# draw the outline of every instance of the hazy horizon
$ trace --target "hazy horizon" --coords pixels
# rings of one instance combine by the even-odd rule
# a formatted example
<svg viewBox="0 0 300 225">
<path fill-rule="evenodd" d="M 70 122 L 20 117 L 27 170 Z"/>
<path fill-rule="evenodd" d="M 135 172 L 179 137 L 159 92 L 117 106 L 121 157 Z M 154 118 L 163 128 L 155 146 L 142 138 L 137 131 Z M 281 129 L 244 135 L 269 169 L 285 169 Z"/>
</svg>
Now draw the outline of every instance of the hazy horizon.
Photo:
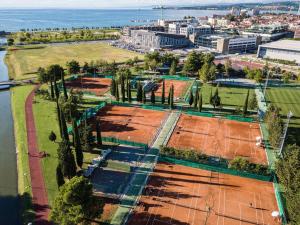
<svg viewBox="0 0 300 225">
<path fill-rule="evenodd" d="M 281 0 L 270 1 L 264 0 L 259 1 L 251 0 L 247 1 L 235 0 L 217 0 L 212 2 L 211 0 L 154 0 L 150 3 L 146 0 L 90 0 L 41 0 L 12 0 L 8 1 L 4 0 L 0 0 L 0 9 L 63 9 L 126 9 L 149 8 L 159 5 L 175 6 L 194 5 L 211 5 L 231 3 L 248 3 L 252 2 L 256 3 L 267 2 L 281 2 Z"/>
</svg>

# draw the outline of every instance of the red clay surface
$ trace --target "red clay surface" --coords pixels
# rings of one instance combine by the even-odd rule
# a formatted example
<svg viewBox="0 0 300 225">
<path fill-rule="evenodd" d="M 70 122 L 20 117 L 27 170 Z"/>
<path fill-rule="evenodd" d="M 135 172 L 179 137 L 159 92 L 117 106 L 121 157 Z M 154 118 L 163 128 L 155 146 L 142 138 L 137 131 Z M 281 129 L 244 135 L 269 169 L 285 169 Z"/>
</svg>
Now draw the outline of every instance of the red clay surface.
<svg viewBox="0 0 300 225">
<path fill-rule="evenodd" d="M 280 223 L 272 218 L 271 213 L 278 210 L 272 183 L 266 182 L 213 172 L 176 165 L 163 163 L 159 163 L 150 177 L 149 181 L 137 206 L 129 220 L 128 225 L 135 225 L 200 225 L 204 224 L 211 225 L 243 225 L 258 224 L 279 225 Z"/>
<path fill-rule="evenodd" d="M 263 64 L 255 62 L 250 62 L 239 60 L 231 60 L 233 59 L 230 60 L 232 64 L 232 68 L 236 70 L 241 70 L 246 67 L 250 68 L 251 69 L 261 69 L 265 66 Z M 215 60 L 214 62 L 216 65 L 220 63 L 221 64 L 225 64 L 226 60 Z"/>
<path fill-rule="evenodd" d="M 240 122 L 222 119 L 193 116 L 182 114 L 168 143 L 168 146 L 180 149 L 196 150 L 208 155 L 220 157 L 228 159 L 232 159 L 237 156 L 245 157 L 252 162 L 262 164 L 267 164 L 267 157 L 264 148 L 256 145 L 256 137 L 261 136 L 259 124 L 253 123 Z"/>
<path fill-rule="evenodd" d="M 35 125 L 33 111 L 33 101 L 36 89 L 34 89 L 26 99 L 25 108 L 26 120 L 27 138 L 28 146 L 29 162 L 31 183 L 32 195 L 32 200 L 35 213 L 35 219 L 34 224 L 38 225 L 51 224 L 48 221 L 48 216 L 50 212 L 48 203 L 47 192 L 45 187 L 44 178 L 42 172 L 41 164 L 40 159 L 40 153 L 38 149 L 38 145 L 37 142 Z"/>
<path fill-rule="evenodd" d="M 128 107 L 108 105 L 99 111 L 96 117 L 99 121 L 100 118 L 101 135 L 105 137 L 114 137 L 122 140 L 126 140 L 131 141 L 148 144 L 151 142 L 165 118 L 167 114 L 166 112 L 147 110 L 136 107 Z"/>
<path fill-rule="evenodd" d="M 186 92 L 188 88 L 191 83 L 190 81 L 186 81 L 170 80 L 165 80 L 165 96 L 167 99 L 169 92 L 170 88 L 173 83 L 174 87 L 174 94 L 175 100 L 178 98 L 182 98 Z M 156 92 L 156 96 L 160 96 L 159 97 L 162 95 L 162 90 L 163 82 L 161 82 L 160 84 L 159 82 L 159 87 L 157 91 Z"/>
<path fill-rule="evenodd" d="M 99 96 L 105 94 L 110 88 L 111 83 L 111 79 L 107 78 L 103 78 L 95 77 L 97 78 L 89 77 L 79 77 L 79 78 L 73 81 L 67 81 L 66 83 L 66 87 L 68 88 L 72 88 L 79 91 L 84 91 L 91 92 Z"/>
</svg>

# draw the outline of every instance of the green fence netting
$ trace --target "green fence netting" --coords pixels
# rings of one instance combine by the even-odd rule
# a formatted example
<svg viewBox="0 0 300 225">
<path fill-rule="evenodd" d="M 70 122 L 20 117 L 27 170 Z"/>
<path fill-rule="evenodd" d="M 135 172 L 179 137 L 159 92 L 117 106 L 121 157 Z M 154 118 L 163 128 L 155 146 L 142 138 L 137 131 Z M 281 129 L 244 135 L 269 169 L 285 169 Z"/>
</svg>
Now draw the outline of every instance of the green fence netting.
<svg viewBox="0 0 300 225">
<path fill-rule="evenodd" d="M 214 114 L 213 113 L 203 112 L 189 111 L 185 111 L 184 113 L 191 115 L 199 116 L 206 117 L 212 117 L 210 118 L 214 117 Z"/>
<path fill-rule="evenodd" d="M 225 117 L 226 119 L 231 120 L 242 122 L 252 122 L 255 120 L 252 118 L 239 116 L 237 115 L 229 115 Z"/>
<path fill-rule="evenodd" d="M 99 102 L 101 103 L 96 106 L 97 107 L 87 109 L 77 121 L 77 126 L 79 126 L 84 120 L 89 119 L 95 116 L 99 110 L 106 106 L 106 102 Z M 73 129 L 71 125 L 69 128 L 68 126 L 68 133 L 71 134 Z"/>
<path fill-rule="evenodd" d="M 268 181 L 268 182 L 272 181 L 272 176 L 266 176 L 255 174 L 250 173 L 242 171 L 238 171 L 233 169 L 226 168 L 215 165 L 210 165 L 199 163 L 192 162 L 184 160 L 177 159 L 169 157 L 164 156 L 160 156 L 159 159 L 159 161 L 164 162 L 166 162 L 174 164 L 181 165 L 189 167 L 207 170 L 221 173 L 238 176 L 248 178 L 255 179 L 263 181 Z"/>
<path fill-rule="evenodd" d="M 285 209 L 283 199 L 280 188 L 278 181 L 275 175 L 274 178 L 274 187 L 276 199 L 280 215 L 282 219 L 282 224 L 287 224 L 287 219 L 285 213 Z"/>
<path fill-rule="evenodd" d="M 142 105 L 142 108 L 145 109 L 159 111 L 164 111 L 165 109 L 165 107 L 161 106 L 147 105 Z"/>
<path fill-rule="evenodd" d="M 138 147 L 142 148 L 146 150 L 148 149 L 148 145 L 147 144 L 135 142 L 131 141 L 123 140 L 113 137 L 102 137 L 102 141 L 107 142 L 115 143 L 125 145 L 136 147 Z"/>
<path fill-rule="evenodd" d="M 185 81 L 189 81 L 192 79 L 188 77 L 185 77 L 177 75 L 164 75 L 159 77 L 166 80 L 174 80 Z"/>
</svg>

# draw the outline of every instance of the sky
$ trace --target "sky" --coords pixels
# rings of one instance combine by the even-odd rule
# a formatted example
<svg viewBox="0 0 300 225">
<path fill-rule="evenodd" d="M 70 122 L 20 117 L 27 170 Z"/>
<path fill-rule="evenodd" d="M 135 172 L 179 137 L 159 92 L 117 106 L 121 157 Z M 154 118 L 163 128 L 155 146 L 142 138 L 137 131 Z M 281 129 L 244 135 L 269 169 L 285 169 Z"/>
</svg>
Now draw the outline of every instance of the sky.
<svg viewBox="0 0 300 225">
<path fill-rule="evenodd" d="M 92 8 L 136 8 L 148 6 L 159 5 L 183 5 L 208 4 L 227 3 L 246 2 L 242 0 L 0 0 L 0 8 Z M 247 2 L 262 2 L 255 0 L 247 0 Z"/>
</svg>

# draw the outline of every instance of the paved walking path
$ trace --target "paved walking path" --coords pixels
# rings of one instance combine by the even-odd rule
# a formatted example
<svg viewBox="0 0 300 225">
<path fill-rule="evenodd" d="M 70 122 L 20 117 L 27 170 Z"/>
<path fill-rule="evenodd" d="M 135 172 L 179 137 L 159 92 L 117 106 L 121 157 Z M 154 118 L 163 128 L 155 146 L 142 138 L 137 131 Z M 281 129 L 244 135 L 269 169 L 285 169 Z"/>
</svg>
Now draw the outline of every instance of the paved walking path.
<svg viewBox="0 0 300 225">
<path fill-rule="evenodd" d="M 176 124 L 180 115 L 180 112 L 171 112 L 162 127 L 159 134 L 150 149 L 145 155 L 142 161 L 140 167 L 136 171 L 131 181 L 129 186 L 127 187 L 120 204 L 111 222 L 112 225 L 118 225 L 125 224 L 132 210 L 134 209 L 143 190 L 143 189 L 147 183 L 149 175 L 153 170 L 157 162 L 158 157 L 159 153 L 159 147 L 168 141 L 165 140 L 168 139 Z"/>
<path fill-rule="evenodd" d="M 35 126 L 33 110 L 33 102 L 35 94 L 35 90 L 39 87 L 37 86 L 30 94 L 27 98 L 25 104 L 26 123 L 27 133 L 27 137 L 29 160 L 30 174 L 31 180 L 32 196 L 32 200 L 35 213 L 35 218 L 34 225 L 47 225 L 51 222 L 48 222 L 48 218 L 50 210 L 49 208 L 47 194 L 45 186 L 44 179 L 42 172 L 40 153 L 38 149 L 38 146 Z"/>
</svg>

